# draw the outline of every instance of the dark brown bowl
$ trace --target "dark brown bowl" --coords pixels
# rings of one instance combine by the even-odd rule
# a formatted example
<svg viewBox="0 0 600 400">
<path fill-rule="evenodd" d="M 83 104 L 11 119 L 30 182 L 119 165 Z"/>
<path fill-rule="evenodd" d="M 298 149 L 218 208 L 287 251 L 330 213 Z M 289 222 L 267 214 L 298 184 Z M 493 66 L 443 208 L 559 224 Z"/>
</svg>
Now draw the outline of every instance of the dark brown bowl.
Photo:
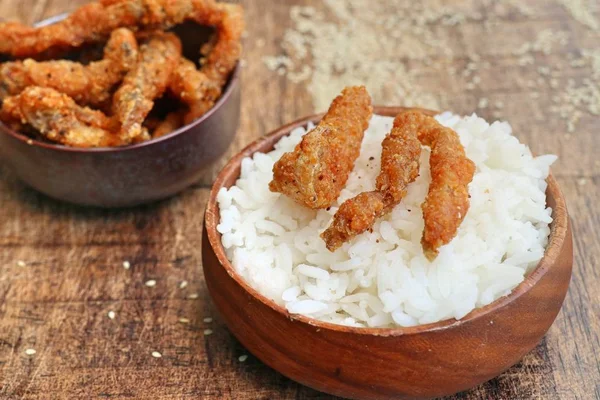
<svg viewBox="0 0 600 400">
<path fill-rule="evenodd" d="M 203 267 L 208 289 L 217 308 L 230 330 L 248 350 L 265 363 L 289 378 L 321 391 L 351 399 L 424 399 L 448 395 L 473 387 L 498 375 L 516 363 L 540 341 L 555 319 L 562 305 L 570 281 L 573 259 L 572 238 L 566 204 L 556 181 L 551 175 L 548 179 L 547 202 L 553 209 L 550 240 L 543 259 L 524 281 L 509 294 L 484 307 L 475 310 L 460 320 L 450 320 L 409 328 L 356 328 L 330 324 L 299 315 L 292 315 L 248 285 L 237 273 L 227 258 L 216 228 L 220 218 L 216 197 L 220 188 L 232 186 L 239 176 L 242 159 L 256 152 L 269 152 L 278 140 L 309 121 L 318 122 L 322 115 L 306 117 L 283 127 L 245 148 L 226 165 L 215 182 L 207 206 L 203 239 Z M 376 107 L 375 113 L 395 117 L 404 107 Z"/>
<path fill-rule="evenodd" d="M 220 99 L 208 113 L 194 122 L 160 138 L 131 146 L 114 148 L 79 149 L 37 141 L 12 130 L 0 122 L 0 155 L 3 161 L 23 182 L 48 196 L 75 204 L 104 207 L 126 207 L 154 201 L 172 196 L 197 181 L 211 164 L 224 154 L 234 138 L 239 124 L 240 110 L 240 70 L 237 66 Z M 203 36 L 197 30 L 185 27 L 177 31 L 181 37 L 185 48 L 195 48 L 197 53 L 199 39 Z M 63 19 L 62 15 L 39 23 L 45 25 Z"/>
</svg>

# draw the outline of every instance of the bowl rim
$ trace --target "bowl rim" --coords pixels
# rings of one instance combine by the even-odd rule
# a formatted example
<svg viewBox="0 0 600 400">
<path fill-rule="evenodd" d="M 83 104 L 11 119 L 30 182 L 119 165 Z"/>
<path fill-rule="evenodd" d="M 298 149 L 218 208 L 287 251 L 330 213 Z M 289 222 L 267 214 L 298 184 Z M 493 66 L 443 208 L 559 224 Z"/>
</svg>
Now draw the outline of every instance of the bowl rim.
<svg viewBox="0 0 600 400">
<path fill-rule="evenodd" d="M 305 125 L 309 122 L 318 122 L 325 113 L 320 113 L 298 119 L 275 130 L 251 143 L 233 157 L 223 168 L 217 177 L 210 192 L 205 214 L 204 228 L 207 234 L 211 249 L 214 253 L 220 265 L 236 283 L 255 299 L 287 319 L 321 329 L 341 333 L 388 337 L 412 335 L 449 329 L 486 316 L 493 311 L 507 305 L 524 294 L 539 281 L 554 264 L 566 239 L 568 230 L 568 213 L 563 195 L 551 171 L 547 179 L 547 196 L 552 195 L 556 203 L 553 209 L 553 218 L 549 240 L 542 258 L 536 267 L 526 276 L 524 280 L 507 295 L 501 297 L 489 304 L 475 309 L 459 320 L 453 318 L 432 323 L 408 327 L 379 328 L 346 326 L 318 320 L 301 314 L 290 314 L 286 309 L 260 293 L 248 284 L 243 277 L 239 275 L 227 257 L 221 241 L 221 234 L 216 230 L 220 217 L 217 196 L 224 183 L 241 164 L 242 159 L 259 151 L 264 144 L 270 142 L 274 144 L 283 137 L 289 135 L 292 130 Z M 421 108 L 374 106 L 374 114 L 389 116 L 393 116 L 404 110 L 418 110 L 433 115 L 440 113 Z"/>
<path fill-rule="evenodd" d="M 167 134 L 157 138 L 131 145 L 118 147 L 100 147 L 92 148 L 74 147 L 44 142 L 40 141 L 18 132 L 12 129 L 0 121 L 0 130 L 1 134 L 6 134 L 30 146 L 38 147 L 59 152 L 76 153 L 118 153 L 131 151 L 161 143 L 173 138 L 193 129 L 208 119 L 228 100 L 232 93 L 235 86 L 239 84 L 241 69 L 239 61 L 238 61 L 220 97 L 211 109 L 198 119 Z M 67 17 L 70 13 L 63 13 L 45 19 L 34 24 L 35 27 L 41 27 L 53 24 Z"/>
</svg>

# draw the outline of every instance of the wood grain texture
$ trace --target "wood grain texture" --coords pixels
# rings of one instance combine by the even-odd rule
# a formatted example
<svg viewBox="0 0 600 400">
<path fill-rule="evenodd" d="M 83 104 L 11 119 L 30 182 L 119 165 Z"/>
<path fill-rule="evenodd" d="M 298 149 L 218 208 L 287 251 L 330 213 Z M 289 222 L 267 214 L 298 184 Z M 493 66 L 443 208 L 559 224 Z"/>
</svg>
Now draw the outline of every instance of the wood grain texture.
<svg viewBox="0 0 600 400">
<path fill-rule="evenodd" d="M 248 353 L 227 331 L 209 300 L 202 272 L 200 254 L 203 213 L 211 182 L 227 160 L 249 142 L 287 122 L 316 111 L 303 84 L 294 84 L 265 67 L 262 56 L 278 54 L 285 29 L 290 26 L 289 7 L 294 4 L 309 4 L 318 9 L 326 6 L 318 0 L 273 1 L 269 0 L 245 0 L 249 24 L 245 47 L 242 95 L 242 126 L 227 155 L 202 180 L 176 198 L 129 210 L 107 211 L 79 208 L 55 202 L 25 187 L 0 163 L 0 391 L 1 399 L 193 399 L 333 399 L 282 377 L 251 356 L 243 363 L 237 357 Z M 573 18 L 555 1 L 535 0 L 526 3 L 535 15 L 527 19 L 509 15 L 495 21 L 494 36 L 475 21 L 443 28 L 456 40 L 455 57 L 446 67 L 465 68 L 468 53 L 476 53 L 492 66 L 481 73 L 481 83 L 475 91 L 464 90 L 468 81 L 459 77 L 452 81 L 441 79 L 435 65 L 423 66 L 424 89 L 444 91 L 450 109 L 460 113 L 472 113 L 482 95 L 504 104 L 504 108 L 477 110 L 489 120 L 497 116 L 510 120 L 519 138 L 531 146 L 535 153 L 553 152 L 561 157 L 554 171 L 567 200 L 573 224 L 575 257 L 572 283 L 562 311 L 543 341 L 517 365 L 497 378 L 452 399 L 600 399 L 600 239 L 596 231 L 600 223 L 600 165 L 597 154 L 597 116 L 584 112 L 575 132 L 566 136 L 564 121 L 551 111 L 552 97 L 560 92 L 546 84 L 536 89 L 540 98 L 532 99 L 526 82 L 539 76 L 535 65 L 520 66 L 510 50 L 546 29 L 567 31 L 569 43 L 549 55 L 535 55 L 549 65 L 568 64 L 566 54 L 597 47 L 598 36 Z M 0 16 L 30 22 L 74 9 L 85 0 L 0 0 Z M 564 79 L 581 79 L 591 76 L 590 68 L 565 69 Z M 445 1 L 449 5 L 486 7 L 475 1 Z M 144 281 L 156 279 L 156 287 L 146 287 Z M 36 349 L 36 355 L 25 355 L 25 349 Z M 183 279 L 190 283 L 185 289 L 178 288 Z M 132 264 L 128 271 L 121 264 L 126 260 Z M 113 321 L 106 316 L 112 309 L 116 315 Z M 153 350 L 161 353 L 161 358 L 152 357 Z M 178 321 L 181 317 L 191 320 L 186 324 Z"/>
</svg>

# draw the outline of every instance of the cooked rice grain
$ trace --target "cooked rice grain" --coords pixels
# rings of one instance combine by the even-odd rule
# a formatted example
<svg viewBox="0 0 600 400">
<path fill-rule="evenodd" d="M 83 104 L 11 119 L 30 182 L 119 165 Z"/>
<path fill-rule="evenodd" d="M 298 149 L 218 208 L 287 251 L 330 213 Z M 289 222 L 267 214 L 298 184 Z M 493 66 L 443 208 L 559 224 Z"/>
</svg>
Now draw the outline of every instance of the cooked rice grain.
<svg viewBox="0 0 600 400">
<path fill-rule="evenodd" d="M 546 207 L 546 181 L 550 166 L 557 158 L 552 155 L 533 157 L 528 147 L 519 142 L 506 122 L 489 123 L 475 115 L 462 118 L 447 112 L 436 117 L 443 124 L 457 130 L 468 156 L 477 164 L 477 172 L 469 188 L 471 207 L 454 240 L 442 248 L 436 260 L 430 264 L 423 254 L 420 242 L 424 224 L 420 207 L 427 193 L 430 177 L 427 148 L 422 149 L 420 177 L 409 188 L 407 196 L 391 213 L 376 223 L 372 231 L 358 236 L 334 253 L 329 252 L 319 236 L 343 201 L 361 192 L 373 190 L 380 165 L 381 142 L 391 128 L 393 118 L 374 115 L 365 136 L 360 156 L 346 186 L 335 204 L 328 210 L 314 211 L 301 206 L 284 196 L 269 191 L 268 184 L 272 177 L 272 166 L 284 152 L 291 151 L 313 124 L 295 130 L 276 144 L 274 150 L 266 154 L 258 153 L 242 162 L 241 175 L 235 186 L 220 191 L 217 195 L 222 217 L 218 227 L 227 255 L 238 272 L 250 285 L 291 312 L 343 325 L 377 327 L 412 326 L 453 318 L 460 319 L 473 310 L 508 294 L 541 259 L 550 233 L 551 209 Z"/>
</svg>

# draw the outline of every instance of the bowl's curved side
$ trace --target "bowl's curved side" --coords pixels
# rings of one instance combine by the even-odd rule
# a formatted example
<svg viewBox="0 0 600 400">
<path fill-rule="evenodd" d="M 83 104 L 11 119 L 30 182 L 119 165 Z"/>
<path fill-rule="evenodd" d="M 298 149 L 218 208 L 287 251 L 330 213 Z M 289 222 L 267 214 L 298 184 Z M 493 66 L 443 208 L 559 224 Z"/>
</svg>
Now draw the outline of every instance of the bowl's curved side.
<svg viewBox="0 0 600 400">
<path fill-rule="evenodd" d="M 284 126 L 274 134 L 252 144 L 234 158 L 216 181 L 207 206 L 203 244 L 203 267 L 208 288 L 217 308 L 231 331 L 249 350 L 268 365 L 285 375 L 303 384 L 328 393 L 356 399 L 427 398 L 451 394 L 474 386 L 494 377 L 517 362 L 538 343 L 558 314 L 569 284 L 572 265 L 572 243 L 566 205 L 554 178 L 549 177 L 548 202 L 555 212 L 551 240 L 544 258 L 532 274 L 510 295 L 472 313 L 460 321 L 446 321 L 417 328 L 386 330 L 340 327 L 290 315 L 249 288 L 235 272 L 224 254 L 216 228 L 218 221 L 217 193 L 219 188 L 231 186 L 239 174 L 239 164 L 242 158 L 258 150 L 268 150 L 285 133 L 305 123 L 306 119 Z M 399 108 L 389 108 L 389 113 L 397 113 Z"/>
<path fill-rule="evenodd" d="M 327 393 L 353 399 L 370 399 L 431 398 L 448 395 L 473 387 L 496 376 L 517 362 L 538 343 L 551 325 L 559 311 L 568 287 L 572 262 L 572 245 L 569 237 L 559 251 L 556 263 L 532 288 L 514 301 L 489 313 L 486 318 L 476 319 L 441 330 L 434 330 L 412 335 L 388 336 L 358 335 L 348 331 L 326 329 L 289 318 L 266 305 L 241 287 L 222 267 L 210 245 L 205 227 L 203 242 L 203 263 L 205 277 L 210 294 L 220 314 L 231 331 L 249 351 L 275 370 L 302 384 Z"/>
</svg>

